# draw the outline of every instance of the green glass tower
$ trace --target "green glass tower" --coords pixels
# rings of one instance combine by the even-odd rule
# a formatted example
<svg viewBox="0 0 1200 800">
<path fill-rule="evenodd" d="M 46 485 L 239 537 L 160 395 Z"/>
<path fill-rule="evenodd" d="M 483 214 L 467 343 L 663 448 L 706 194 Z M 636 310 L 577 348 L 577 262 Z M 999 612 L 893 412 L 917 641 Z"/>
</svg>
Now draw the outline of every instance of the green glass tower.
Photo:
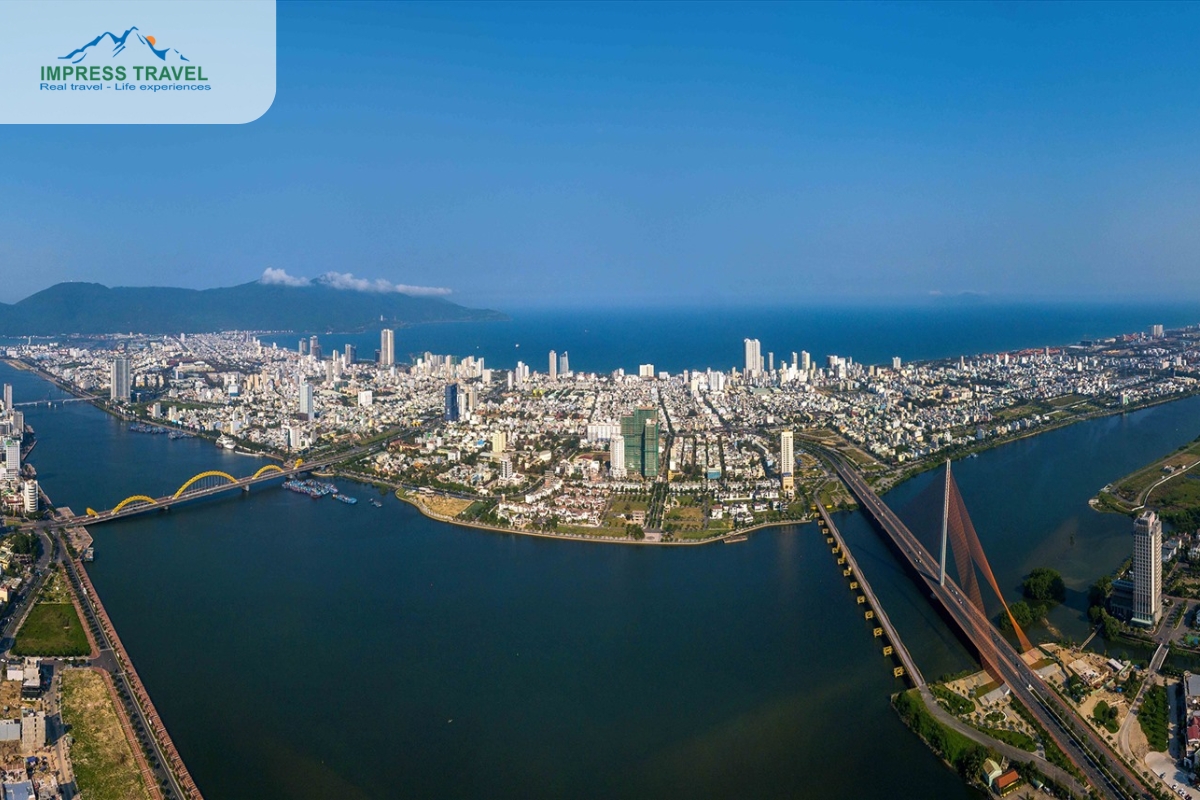
<svg viewBox="0 0 1200 800">
<path fill-rule="evenodd" d="M 647 478 L 653 478 L 658 475 L 659 457 L 658 412 L 654 407 L 637 408 L 632 415 L 621 418 L 621 432 L 625 446 L 625 466 L 628 474 L 637 474 Z"/>
</svg>

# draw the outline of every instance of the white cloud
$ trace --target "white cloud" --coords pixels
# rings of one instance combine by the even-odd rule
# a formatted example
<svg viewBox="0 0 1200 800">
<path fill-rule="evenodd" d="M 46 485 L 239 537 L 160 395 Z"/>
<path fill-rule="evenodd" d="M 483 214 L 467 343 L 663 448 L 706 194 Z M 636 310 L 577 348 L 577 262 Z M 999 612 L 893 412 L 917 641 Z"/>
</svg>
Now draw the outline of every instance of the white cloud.
<svg viewBox="0 0 1200 800">
<path fill-rule="evenodd" d="M 414 286 L 401 284 L 394 284 L 383 278 L 371 280 L 357 277 L 350 273 L 331 272 L 323 273 L 316 281 L 337 289 L 365 292 L 384 293 L 399 293 L 414 296 L 444 296 L 450 294 L 451 290 L 447 288 Z"/>
<path fill-rule="evenodd" d="M 303 277 L 292 276 L 282 269 L 266 268 L 260 280 L 261 283 L 269 285 L 280 285 L 297 287 L 310 285 L 310 279 Z"/>
<path fill-rule="evenodd" d="M 445 296 L 452 293 L 449 288 L 417 286 L 393 283 L 383 278 L 373 280 L 355 277 L 352 273 L 327 272 L 315 279 L 290 275 L 283 269 L 266 268 L 260 281 L 265 284 L 293 286 L 306 286 L 316 283 L 342 290 L 376 293 L 397 293 L 413 296 Z"/>
</svg>

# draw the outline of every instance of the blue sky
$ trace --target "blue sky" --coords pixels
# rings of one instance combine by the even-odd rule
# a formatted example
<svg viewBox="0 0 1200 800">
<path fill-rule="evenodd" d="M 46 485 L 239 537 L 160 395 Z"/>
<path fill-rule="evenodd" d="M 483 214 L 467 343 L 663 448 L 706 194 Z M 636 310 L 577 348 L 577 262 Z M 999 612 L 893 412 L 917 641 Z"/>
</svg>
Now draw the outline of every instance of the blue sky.
<svg viewBox="0 0 1200 800">
<path fill-rule="evenodd" d="M 0 143 L 0 300 L 11 302 L 61 280 L 209 287 L 256 280 L 267 267 L 306 277 L 332 271 L 408 285 L 449 288 L 458 303 L 499 308 L 585 304 L 792 303 L 860 299 L 890 302 L 969 292 L 1010 299 L 1200 299 L 1200 165 L 1198 153 L 1200 5 L 1138 4 L 500 4 L 279 3 L 278 91 L 266 116 L 243 126 L 3 126 Z"/>
</svg>

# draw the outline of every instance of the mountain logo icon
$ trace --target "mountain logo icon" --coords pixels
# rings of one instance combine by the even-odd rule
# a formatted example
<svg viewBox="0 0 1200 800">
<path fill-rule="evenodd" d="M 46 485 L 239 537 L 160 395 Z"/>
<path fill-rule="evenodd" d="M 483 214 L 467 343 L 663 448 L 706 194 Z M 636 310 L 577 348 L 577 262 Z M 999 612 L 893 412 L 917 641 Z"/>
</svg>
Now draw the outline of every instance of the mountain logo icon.
<svg viewBox="0 0 1200 800">
<path fill-rule="evenodd" d="M 153 57 L 164 63 L 188 63 L 189 59 L 183 56 L 177 49 L 165 47 L 158 49 L 156 37 L 142 34 L 137 27 L 131 27 L 119 36 L 106 31 L 87 43 L 63 56 L 58 56 L 59 60 L 66 60 L 73 64 L 80 64 L 86 60 L 90 63 L 129 63 L 133 60 L 143 64 L 145 59 Z"/>
</svg>

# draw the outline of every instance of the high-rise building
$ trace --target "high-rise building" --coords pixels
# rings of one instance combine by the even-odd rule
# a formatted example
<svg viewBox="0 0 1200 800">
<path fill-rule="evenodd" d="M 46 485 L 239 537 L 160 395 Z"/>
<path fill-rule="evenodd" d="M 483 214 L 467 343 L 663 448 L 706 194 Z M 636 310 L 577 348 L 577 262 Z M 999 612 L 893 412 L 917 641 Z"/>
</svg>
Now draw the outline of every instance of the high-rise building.
<svg viewBox="0 0 1200 800">
<path fill-rule="evenodd" d="M 457 383 L 451 383 L 446 385 L 445 390 L 444 415 L 445 421 L 453 422 L 458 421 L 460 417 L 459 394 L 459 387 Z"/>
<path fill-rule="evenodd" d="M 902 363 L 900 356 L 894 356 L 892 359 L 892 369 L 897 371 L 901 369 Z"/>
<path fill-rule="evenodd" d="M 394 345 L 394 330 L 390 329 L 382 329 L 381 334 L 381 343 L 379 361 L 381 365 L 387 366 L 395 364 Z"/>
<path fill-rule="evenodd" d="M 13 410 L 13 398 L 12 385 L 6 383 L 3 387 L 3 411 L 8 412 Z"/>
<path fill-rule="evenodd" d="M 512 478 L 513 474 L 512 460 L 508 457 L 505 457 L 500 460 L 500 478 L 506 480 Z"/>
<path fill-rule="evenodd" d="M 795 462 L 793 432 L 789 430 L 781 432 L 781 453 L 779 467 L 781 478 L 781 489 L 784 495 L 790 499 L 794 494 L 794 468 Z"/>
<path fill-rule="evenodd" d="M 549 353 L 549 369 L 548 373 L 550 381 L 555 381 L 557 378 L 557 371 L 558 363 L 556 351 L 552 350 Z"/>
<path fill-rule="evenodd" d="M 299 413 L 307 420 L 312 420 L 315 415 L 313 386 L 306 382 L 302 382 L 299 386 Z"/>
<path fill-rule="evenodd" d="M 559 358 L 559 375 L 565 375 L 570 373 L 569 360 L 567 351 L 564 351 Z"/>
<path fill-rule="evenodd" d="M 317 335 L 311 335 L 309 342 L 309 352 L 314 359 L 320 360 L 322 356 L 322 352 L 320 344 L 319 344 Z"/>
<path fill-rule="evenodd" d="M 491 437 L 491 450 L 493 454 L 503 454 L 507 449 L 507 437 L 506 432 L 502 430 L 494 431 Z"/>
<path fill-rule="evenodd" d="M 774 352 L 768 352 L 767 361 L 767 372 L 774 373 L 775 368 L 774 361 Z"/>
<path fill-rule="evenodd" d="M 654 368 L 653 364 L 641 364 L 639 367 L 639 378 L 654 378 Z"/>
<path fill-rule="evenodd" d="M 746 338 L 744 341 L 744 351 L 745 361 L 744 376 L 751 378 L 759 376 L 763 370 L 763 359 L 761 353 L 761 344 L 759 340 Z"/>
<path fill-rule="evenodd" d="M 800 351 L 800 369 L 804 372 L 809 372 L 811 369 L 811 354 L 806 351 Z"/>
<path fill-rule="evenodd" d="M 118 356 L 113 361 L 110 368 L 110 400 L 117 402 L 128 402 L 130 398 L 131 385 L 130 366 L 129 358 L 122 356 Z"/>
<path fill-rule="evenodd" d="M 25 514 L 36 514 L 39 506 L 39 497 L 38 484 L 36 480 L 26 480 L 23 489 L 23 503 Z"/>
<path fill-rule="evenodd" d="M 609 442 L 610 470 L 611 477 L 615 479 L 624 479 L 627 475 L 625 449 L 625 445 L 623 437 L 619 436 L 613 436 Z"/>
<path fill-rule="evenodd" d="M 346 366 L 356 363 L 357 355 L 356 346 L 352 344 L 346 344 L 344 350 L 344 358 Z"/>
<path fill-rule="evenodd" d="M 17 437 L 3 439 L 4 459 L 4 480 L 15 481 L 19 477 L 21 456 L 20 451 L 20 445 L 21 439 Z"/>
<path fill-rule="evenodd" d="M 309 340 L 303 338 L 299 340 L 298 347 L 298 353 L 302 356 L 308 354 Z"/>
<path fill-rule="evenodd" d="M 1151 329 L 1151 336 L 1154 338 L 1163 338 L 1164 334 L 1164 326 L 1160 324 L 1154 324 Z"/>
<path fill-rule="evenodd" d="M 1157 624 L 1161 616 L 1162 601 L 1161 597 L 1162 563 L 1162 524 L 1154 511 L 1144 511 L 1137 519 L 1134 526 L 1133 581 L 1133 609 L 1132 620 L 1134 624 L 1151 627 Z"/>
<path fill-rule="evenodd" d="M 624 445 L 625 466 L 627 474 L 636 474 L 651 479 L 658 475 L 659 459 L 658 411 L 652 407 L 643 407 L 635 410 L 632 415 L 621 418 L 621 432 Z"/>
</svg>

